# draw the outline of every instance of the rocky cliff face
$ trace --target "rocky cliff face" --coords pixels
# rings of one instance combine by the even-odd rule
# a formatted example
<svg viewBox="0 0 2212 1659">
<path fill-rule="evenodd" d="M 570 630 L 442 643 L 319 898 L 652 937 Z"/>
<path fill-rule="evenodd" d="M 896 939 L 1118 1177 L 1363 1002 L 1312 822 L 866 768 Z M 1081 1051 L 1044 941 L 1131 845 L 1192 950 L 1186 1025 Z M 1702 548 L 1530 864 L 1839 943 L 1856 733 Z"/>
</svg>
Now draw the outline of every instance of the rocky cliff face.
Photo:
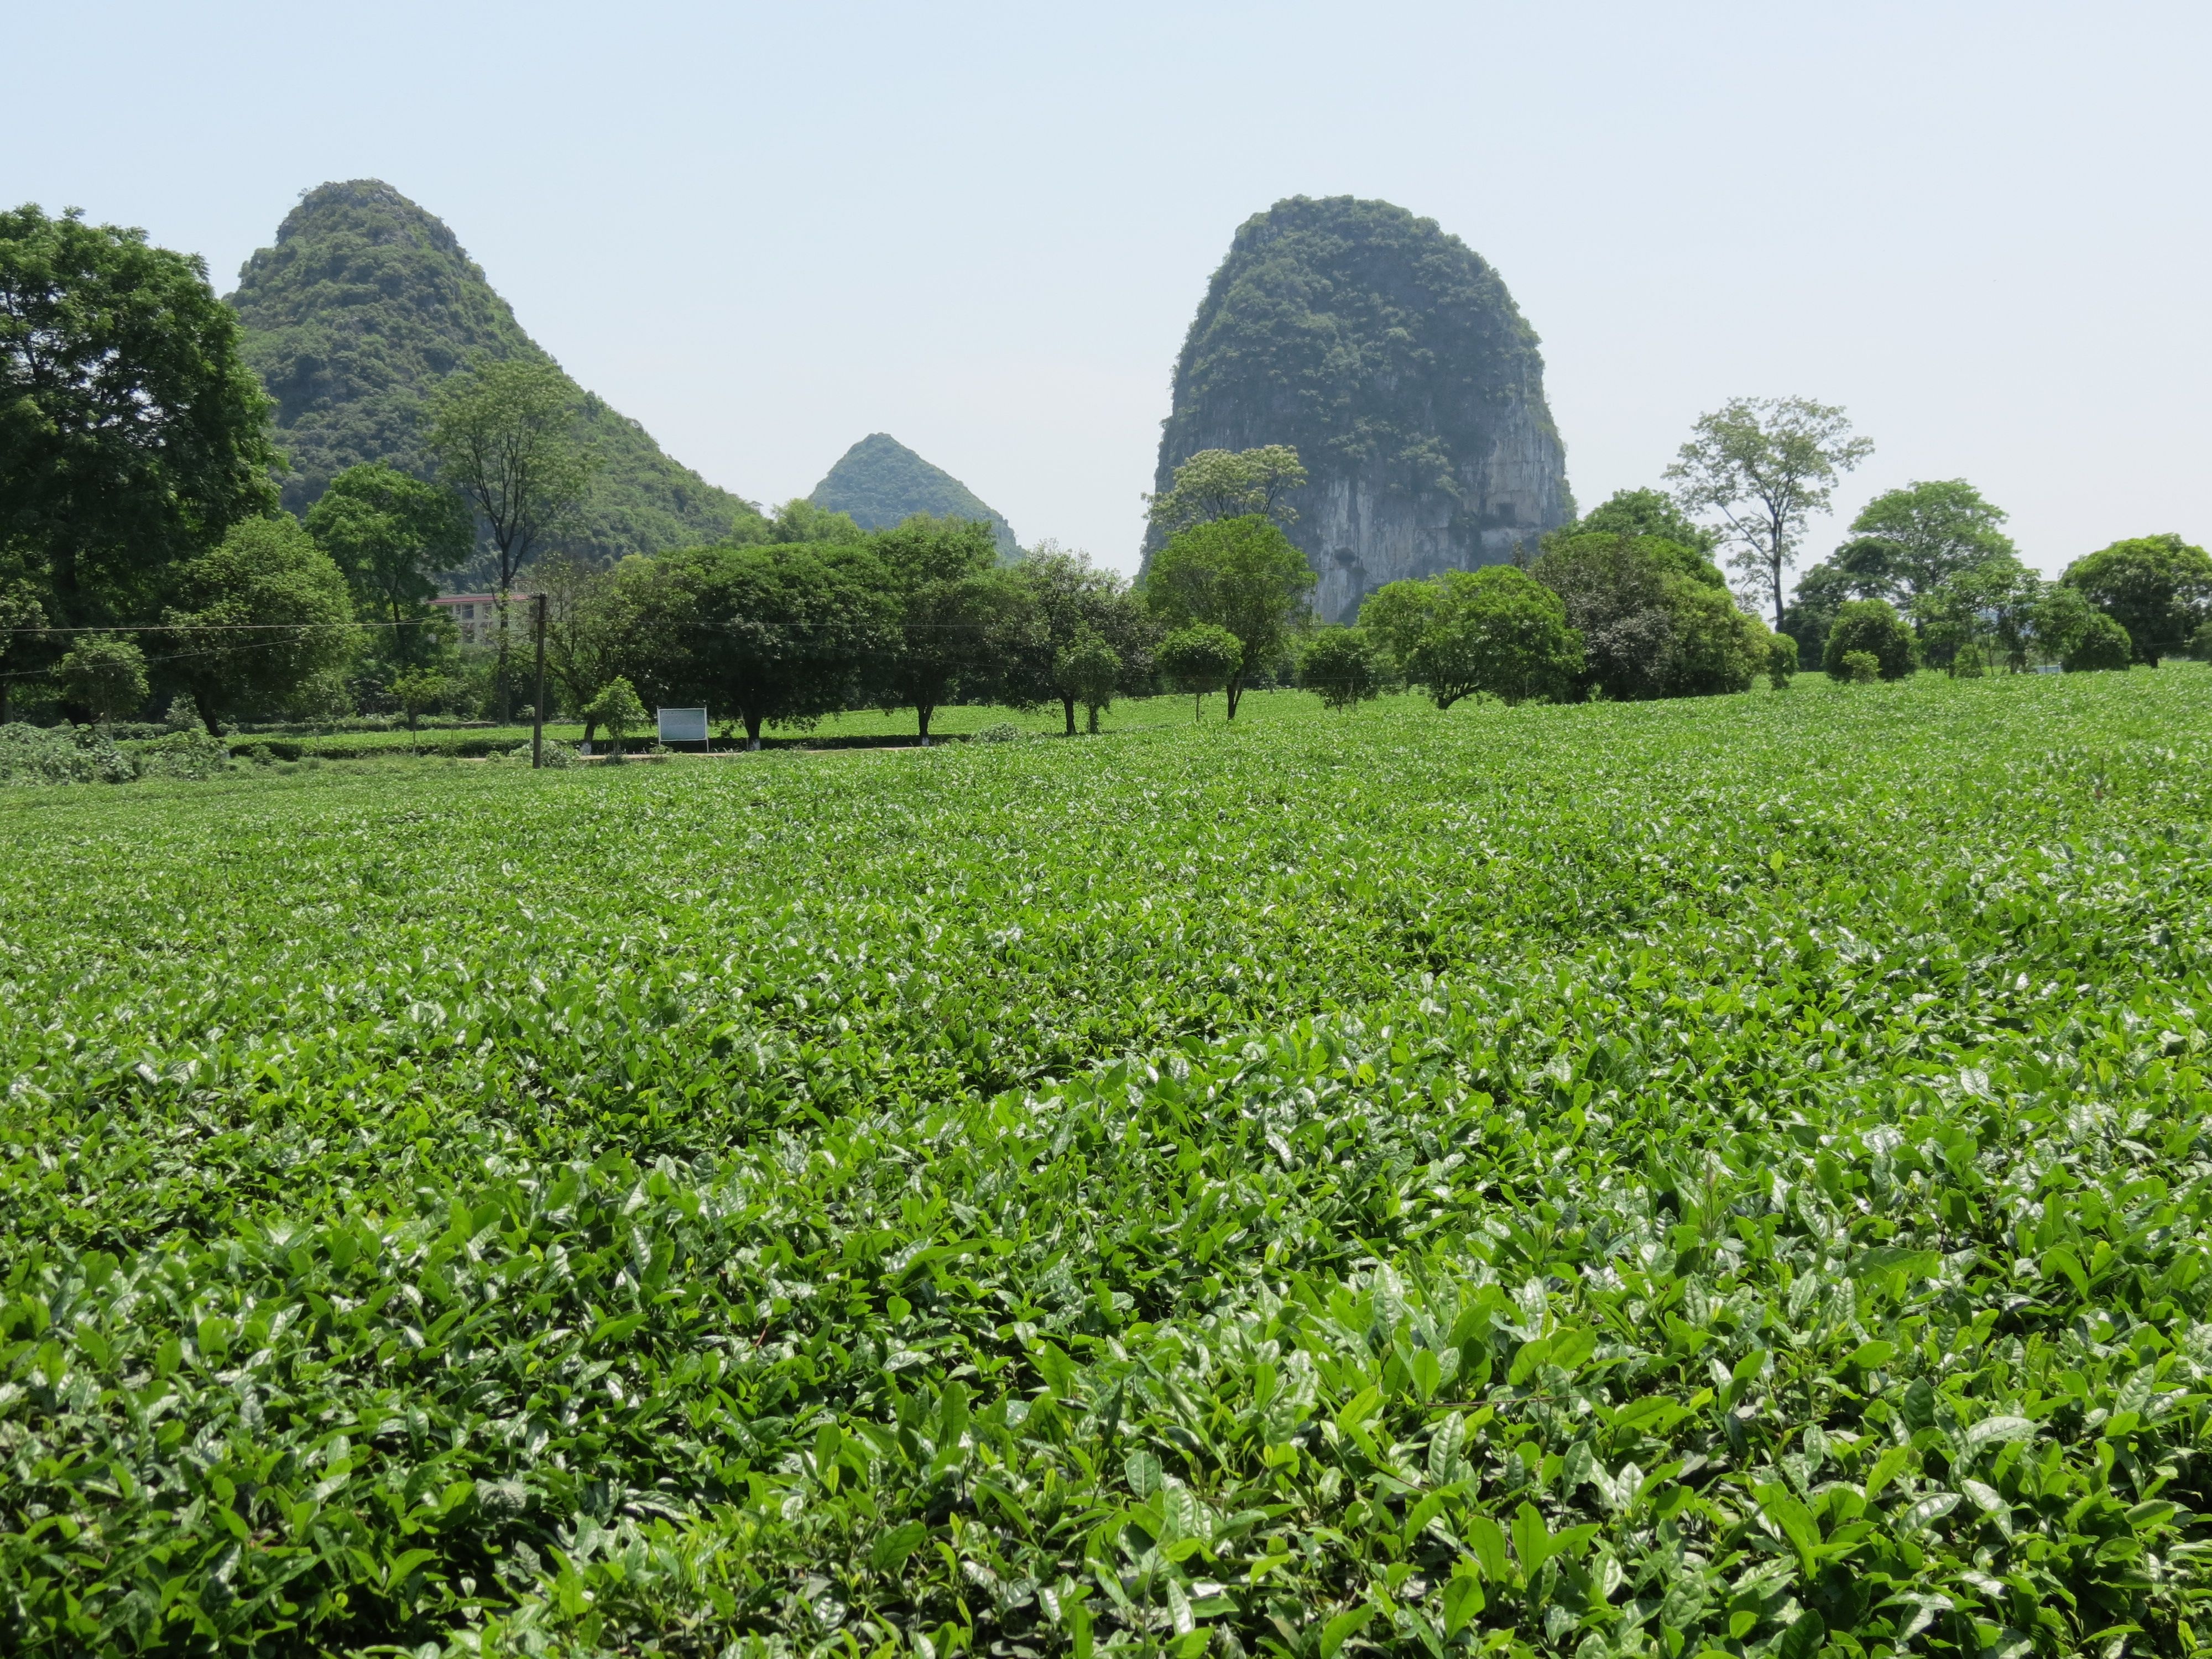
<svg viewBox="0 0 2212 1659">
<path fill-rule="evenodd" d="M 1194 319 L 1176 368 L 1172 411 L 1164 423 L 1155 489 L 1165 491 L 1178 465 L 1200 450 L 1289 444 L 1298 449 L 1310 481 L 1290 499 L 1299 515 L 1288 529 L 1317 571 L 1316 609 L 1326 620 L 1349 620 L 1364 593 L 1389 581 L 1501 562 L 1572 516 L 1561 442 L 1545 402 L 1538 341 L 1494 270 L 1456 238 L 1388 203 L 1294 198 L 1242 225 Z"/>
</svg>

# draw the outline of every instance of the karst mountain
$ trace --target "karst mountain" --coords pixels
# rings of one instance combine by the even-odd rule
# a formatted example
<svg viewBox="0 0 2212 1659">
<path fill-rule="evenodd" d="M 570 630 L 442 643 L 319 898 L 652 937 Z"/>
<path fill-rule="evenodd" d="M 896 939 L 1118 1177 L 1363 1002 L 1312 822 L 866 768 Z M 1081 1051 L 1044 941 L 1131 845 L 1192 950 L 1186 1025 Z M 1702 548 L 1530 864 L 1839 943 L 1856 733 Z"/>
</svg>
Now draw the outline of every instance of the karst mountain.
<svg viewBox="0 0 2212 1659">
<path fill-rule="evenodd" d="M 1291 444 L 1308 467 L 1309 483 L 1289 499 L 1299 515 L 1288 529 L 1317 572 L 1316 609 L 1329 620 L 1348 618 L 1367 591 L 1391 580 L 1504 561 L 1572 515 L 1561 441 L 1546 403 L 1538 340 L 1495 270 L 1436 222 L 1382 201 L 1298 197 L 1282 201 L 1241 225 L 1193 321 L 1174 372 L 1172 404 L 1160 441 L 1155 489 L 1164 493 L 1178 465 L 1201 450 Z"/>
<path fill-rule="evenodd" d="M 301 512 L 339 471 L 362 461 L 383 461 L 426 477 L 432 469 L 424 446 L 426 399 L 441 380 L 478 357 L 550 360 L 442 221 L 380 179 L 326 184 L 307 192 L 280 225 L 275 244 L 251 256 L 228 301 L 244 325 L 246 358 L 276 404 L 276 428 L 290 465 L 283 489 L 286 507 Z M 756 513 L 750 504 L 668 457 L 641 426 L 580 386 L 574 395 L 583 431 L 598 453 L 599 470 L 580 529 L 567 539 L 573 550 L 603 562 L 721 538 Z"/>
<path fill-rule="evenodd" d="M 876 432 L 851 446 L 808 497 L 815 506 L 849 514 L 863 529 L 887 528 L 917 513 L 981 520 L 991 526 L 1002 563 L 1019 557 L 1019 544 L 1008 521 L 960 482 L 887 434 Z"/>
</svg>

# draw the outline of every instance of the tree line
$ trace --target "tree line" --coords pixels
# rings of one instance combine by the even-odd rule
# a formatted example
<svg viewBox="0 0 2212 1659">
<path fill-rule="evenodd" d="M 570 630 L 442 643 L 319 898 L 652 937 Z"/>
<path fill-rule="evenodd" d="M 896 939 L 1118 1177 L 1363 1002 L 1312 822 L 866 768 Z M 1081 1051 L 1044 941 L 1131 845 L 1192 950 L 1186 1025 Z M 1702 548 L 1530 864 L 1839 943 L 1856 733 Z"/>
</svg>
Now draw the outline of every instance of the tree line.
<svg viewBox="0 0 2212 1659">
<path fill-rule="evenodd" d="M 2114 543 L 2046 583 L 2021 563 L 1997 508 L 1963 480 L 1912 483 L 1876 497 L 1852 520 L 1850 539 L 1790 585 L 1810 520 L 1872 448 L 1838 409 L 1802 399 L 1740 399 L 1700 419 L 1660 489 L 1626 490 L 1501 565 L 1382 586 L 1346 625 L 1314 626 L 1310 562 L 1286 532 L 1305 470 L 1287 446 L 1194 455 L 1148 508 L 1163 539 L 1139 586 L 1049 544 L 1002 565 L 987 525 L 922 517 L 874 533 L 801 501 L 744 523 L 732 541 L 595 568 L 564 551 L 596 465 L 567 380 L 548 362 L 479 362 L 453 374 L 430 404 L 430 481 L 372 464 L 343 472 L 299 520 L 278 507 L 266 398 L 240 358 L 238 327 L 196 260 L 149 246 L 143 235 L 27 208 L 0 215 L 0 713 L 26 683 L 75 720 L 109 720 L 179 698 L 211 732 L 242 719 L 382 707 L 416 716 L 457 703 L 504 720 L 516 708 L 525 594 L 544 596 L 546 663 L 559 702 L 586 721 L 651 702 L 708 707 L 757 745 L 765 726 L 801 727 L 850 708 L 908 708 L 926 743 L 936 710 L 955 702 L 1060 707 L 1070 734 L 1124 696 L 1163 690 L 1222 696 L 1231 720 L 1250 685 L 1297 680 L 1340 708 L 1404 684 L 1437 702 L 1667 698 L 1785 684 L 1802 659 L 1842 678 L 2025 668 L 2038 655 L 2080 669 L 2154 663 L 2190 642 L 2204 655 L 2212 559 L 2171 533 Z M 462 653 L 436 598 L 441 575 L 483 568 L 497 595 L 493 648 Z"/>
</svg>

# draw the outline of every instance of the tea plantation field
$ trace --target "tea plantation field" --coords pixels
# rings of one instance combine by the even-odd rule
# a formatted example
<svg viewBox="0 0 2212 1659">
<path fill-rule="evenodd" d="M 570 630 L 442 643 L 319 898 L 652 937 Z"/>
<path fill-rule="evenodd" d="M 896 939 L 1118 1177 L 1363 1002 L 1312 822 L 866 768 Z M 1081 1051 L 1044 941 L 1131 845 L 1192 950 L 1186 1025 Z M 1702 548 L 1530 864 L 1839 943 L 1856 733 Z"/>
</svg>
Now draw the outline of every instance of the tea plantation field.
<svg viewBox="0 0 2212 1659">
<path fill-rule="evenodd" d="M 1403 698 L 1335 717 L 1288 693 L 1253 697 L 1234 730 L 1140 721 L 1106 736 L 545 772 L 453 763 L 9 793 L 0 824 L 0 1650 L 13 1652 L 1285 1656 L 2190 1654 L 2212 1635 L 2212 672 L 2157 672 L 1768 693 L 1673 704 L 1437 710 Z"/>
</svg>

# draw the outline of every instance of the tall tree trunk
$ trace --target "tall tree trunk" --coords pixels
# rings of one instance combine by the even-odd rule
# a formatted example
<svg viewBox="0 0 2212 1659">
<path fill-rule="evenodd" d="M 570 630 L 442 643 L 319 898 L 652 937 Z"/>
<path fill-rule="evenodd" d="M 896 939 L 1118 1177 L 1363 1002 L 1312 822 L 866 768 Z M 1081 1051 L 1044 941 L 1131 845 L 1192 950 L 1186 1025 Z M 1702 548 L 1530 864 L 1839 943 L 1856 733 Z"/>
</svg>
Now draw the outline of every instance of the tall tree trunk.
<svg viewBox="0 0 2212 1659">
<path fill-rule="evenodd" d="M 1088 732 L 1093 735 L 1098 734 L 1100 729 L 1099 720 L 1099 708 L 1096 705 L 1090 705 L 1088 708 Z"/>
<path fill-rule="evenodd" d="M 747 751 L 759 751 L 761 745 L 760 732 L 763 721 L 759 717 L 749 714 L 744 717 L 744 721 L 747 733 Z"/>
<path fill-rule="evenodd" d="M 1077 734 L 1075 710 L 1077 699 L 1071 696 L 1062 697 L 1066 720 L 1066 735 L 1073 736 Z M 1095 731 L 1095 713 L 1093 719 Z"/>
<path fill-rule="evenodd" d="M 1242 672 L 1231 678 L 1226 688 L 1228 720 L 1233 721 L 1242 694 L 1243 687 Z"/>
<path fill-rule="evenodd" d="M 918 716 L 920 746 L 927 749 L 930 742 L 929 729 L 933 706 L 927 703 L 916 704 Z"/>
<path fill-rule="evenodd" d="M 195 706 L 210 736 L 220 738 L 219 723 L 210 701 L 204 692 L 195 691 L 192 695 Z"/>
</svg>

